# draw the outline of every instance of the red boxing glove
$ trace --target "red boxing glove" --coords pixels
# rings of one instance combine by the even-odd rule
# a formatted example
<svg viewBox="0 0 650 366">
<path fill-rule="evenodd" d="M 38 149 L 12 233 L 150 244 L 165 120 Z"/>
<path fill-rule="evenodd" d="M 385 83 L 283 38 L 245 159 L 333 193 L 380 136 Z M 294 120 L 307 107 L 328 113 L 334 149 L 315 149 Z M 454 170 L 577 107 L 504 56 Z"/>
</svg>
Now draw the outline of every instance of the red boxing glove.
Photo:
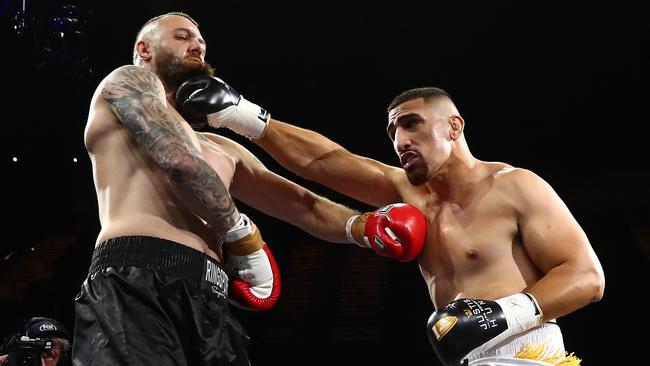
<svg viewBox="0 0 650 366">
<path fill-rule="evenodd" d="M 227 254 L 225 269 L 231 277 L 229 284 L 229 299 L 232 304 L 243 309 L 254 311 L 268 310 L 276 304 L 280 296 L 281 280 L 278 266 L 270 250 L 263 241 L 259 231 L 246 215 L 242 214 L 239 223 L 227 233 L 226 240 L 235 239 L 224 244 Z"/>
<path fill-rule="evenodd" d="M 427 221 L 423 214 L 414 206 L 402 203 L 397 203 L 385 206 L 373 212 L 351 217 L 346 226 L 346 233 L 350 241 L 354 242 L 361 246 L 371 248 L 380 255 L 391 258 L 396 258 L 404 263 L 417 257 L 423 248 L 426 237 Z"/>
</svg>

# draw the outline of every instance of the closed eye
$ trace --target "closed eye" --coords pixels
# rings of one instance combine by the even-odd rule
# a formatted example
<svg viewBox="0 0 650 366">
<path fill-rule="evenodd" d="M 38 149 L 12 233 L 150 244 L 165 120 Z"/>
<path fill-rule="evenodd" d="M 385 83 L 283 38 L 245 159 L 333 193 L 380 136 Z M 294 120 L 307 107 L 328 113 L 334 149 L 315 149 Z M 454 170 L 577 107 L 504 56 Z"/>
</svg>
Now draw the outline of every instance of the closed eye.
<svg viewBox="0 0 650 366">
<path fill-rule="evenodd" d="M 415 114 L 408 114 L 398 118 L 395 123 L 389 123 L 386 129 L 389 136 L 392 141 L 394 141 L 395 135 L 398 128 L 408 131 L 413 129 L 423 122 L 423 119 L 419 115 Z"/>
<path fill-rule="evenodd" d="M 401 125 L 403 129 L 409 130 L 413 128 L 413 127 L 421 121 L 418 120 L 413 118 L 409 118 L 409 119 L 402 121 Z"/>
<path fill-rule="evenodd" d="M 188 40 L 193 37 L 197 38 L 197 40 L 201 45 L 205 45 L 205 42 L 199 35 L 188 29 L 182 28 L 178 28 L 174 31 L 176 31 L 174 35 L 175 38 L 181 40 Z"/>
<path fill-rule="evenodd" d="M 176 39 L 183 40 L 187 40 L 190 38 L 190 34 L 185 30 L 178 30 L 174 35 Z"/>
</svg>

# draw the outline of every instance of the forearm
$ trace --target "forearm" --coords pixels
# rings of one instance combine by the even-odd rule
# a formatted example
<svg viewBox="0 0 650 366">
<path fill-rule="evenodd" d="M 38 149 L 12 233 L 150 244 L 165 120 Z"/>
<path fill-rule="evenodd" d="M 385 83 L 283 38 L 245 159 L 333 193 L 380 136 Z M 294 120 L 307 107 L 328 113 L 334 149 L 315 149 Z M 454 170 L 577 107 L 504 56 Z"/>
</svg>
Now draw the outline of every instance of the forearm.
<svg viewBox="0 0 650 366">
<path fill-rule="evenodd" d="M 267 214 L 287 222 L 320 239 L 334 243 L 349 243 L 344 229 L 348 219 L 359 212 L 343 205 L 332 201 L 325 197 L 316 194 L 292 183 L 290 184 L 296 189 L 282 189 L 282 186 L 275 186 L 276 194 L 256 205 L 254 200 L 249 202 Z"/>
<path fill-rule="evenodd" d="M 267 151 L 279 162 L 292 171 L 301 175 L 315 163 L 334 151 L 343 149 L 342 147 L 318 133 L 273 120 L 267 111 L 247 99 L 233 88 L 220 79 L 211 77 L 188 80 L 179 87 L 176 96 L 176 105 L 182 108 L 180 112 L 189 120 L 196 118 L 206 118 L 209 125 L 214 128 L 226 127 L 241 135 L 252 139 Z"/>
<path fill-rule="evenodd" d="M 310 214 L 302 216 L 305 220 L 299 226 L 304 230 L 312 235 L 329 242 L 338 243 L 350 243 L 345 232 L 345 226 L 349 218 L 360 213 L 357 211 L 323 198 L 315 202 Z"/>
<path fill-rule="evenodd" d="M 534 285 L 524 291 L 530 293 L 537 299 L 544 316 L 544 320 L 554 319 L 571 313 L 593 302 L 598 301 L 602 297 L 604 286 L 604 280 L 601 273 L 595 269 L 587 269 L 581 270 L 575 265 L 569 263 L 565 263 L 554 268 L 550 271 Z"/>
<path fill-rule="evenodd" d="M 218 174 L 203 160 L 187 153 L 186 158 L 188 162 L 175 165 L 166 169 L 170 182 L 176 190 L 177 194 L 187 202 L 191 210 L 211 225 L 223 240 L 226 232 L 236 224 L 239 218 L 239 213 L 233 200 Z"/>
<path fill-rule="evenodd" d="M 267 152 L 277 161 L 289 170 L 303 177 L 311 177 L 319 175 L 318 173 L 326 170 L 327 158 L 339 152 L 346 151 L 343 147 L 322 135 L 316 132 L 281 122 L 277 120 L 272 119 L 266 128 L 264 136 L 253 141 Z"/>
<path fill-rule="evenodd" d="M 201 109 L 199 114 L 206 117 L 209 125 L 215 128 L 226 127 L 239 134 L 253 140 L 278 162 L 290 171 L 306 179 L 322 184 L 339 192 L 368 204 L 380 206 L 390 202 L 400 201 L 401 197 L 392 179 L 402 171 L 397 168 L 385 165 L 375 160 L 356 155 L 319 133 L 271 119 L 265 110 L 245 99 L 231 87 L 227 86 L 222 80 L 213 77 L 196 83 L 187 81 L 179 89 L 176 105 L 183 105 L 183 113 L 192 116 Z M 371 184 L 374 188 L 371 194 L 366 187 Z"/>
</svg>

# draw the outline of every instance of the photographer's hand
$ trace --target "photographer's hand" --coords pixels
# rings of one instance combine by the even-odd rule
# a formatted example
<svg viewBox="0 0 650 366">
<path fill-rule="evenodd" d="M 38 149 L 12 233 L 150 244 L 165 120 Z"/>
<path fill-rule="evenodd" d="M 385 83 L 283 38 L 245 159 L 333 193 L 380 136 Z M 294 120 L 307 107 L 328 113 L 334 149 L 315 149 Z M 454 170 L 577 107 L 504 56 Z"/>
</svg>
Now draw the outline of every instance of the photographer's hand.
<svg viewBox="0 0 650 366">
<path fill-rule="evenodd" d="M 0 365 L 4 365 L 7 362 L 8 358 L 9 355 L 0 355 Z"/>
</svg>

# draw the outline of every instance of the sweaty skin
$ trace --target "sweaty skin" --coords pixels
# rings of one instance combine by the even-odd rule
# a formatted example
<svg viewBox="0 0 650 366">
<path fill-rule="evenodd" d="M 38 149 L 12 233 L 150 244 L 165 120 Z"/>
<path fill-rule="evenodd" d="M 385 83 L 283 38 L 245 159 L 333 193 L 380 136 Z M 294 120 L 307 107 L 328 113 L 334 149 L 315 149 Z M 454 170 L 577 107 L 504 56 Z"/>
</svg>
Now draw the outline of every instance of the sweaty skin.
<svg viewBox="0 0 650 366">
<path fill-rule="evenodd" d="M 186 165 L 191 168 L 208 164 L 199 158 L 200 150 L 196 136 L 186 122 L 166 102 L 162 84 L 151 72 L 135 66 L 127 66 L 111 74 L 99 87 L 92 100 L 90 116 L 85 133 L 85 142 L 92 161 L 102 229 L 96 243 L 115 237 L 130 235 L 146 235 L 172 240 L 217 257 L 210 248 L 218 248 L 219 240 L 217 232 L 191 211 L 172 186 L 163 167 L 171 167 L 177 157 L 189 160 Z M 216 179 L 214 170 L 196 168 L 189 181 L 180 181 L 189 175 L 171 174 L 172 180 L 178 176 L 178 185 L 198 195 L 198 200 L 209 203 L 219 218 L 220 211 L 232 210 L 224 196 L 229 188 L 220 182 L 229 184 L 232 177 L 232 169 L 219 169 L 229 166 L 227 156 L 212 156 L 212 165 L 218 169 L 220 179 Z M 215 190 L 223 195 L 211 195 Z M 190 153 L 178 152 L 185 150 Z"/>
<path fill-rule="evenodd" d="M 141 40 L 135 45 L 140 59 L 145 59 L 140 66 L 123 66 L 110 73 L 98 86 L 92 98 L 84 139 L 92 163 L 101 227 L 96 244 L 115 237 L 131 235 L 145 235 L 171 240 L 205 253 L 216 259 L 220 257 L 221 236 L 237 221 L 238 214 L 228 191 L 233 173 L 233 160 L 224 154 L 212 153 L 209 165 L 203 158 L 196 134 L 171 105 L 174 90 L 167 90 L 156 73 L 156 63 L 151 60 L 174 56 L 188 63 L 202 62 L 205 51 L 205 45 L 196 26 L 184 17 L 170 16 L 161 20 L 158 32 L 160 47 L 154 47 Z"/>
<path fill-rule="evenodd" d="M 564 203 L 544 180 L 529 170 L 513 167 L 505 163 L 481 161 L 472 156 L 463 134 L 464 122 L 452 102 L 442 99 L 426 100 L 418 98 L 400 104 L 390 111 L 387 130 L 403 167 L 389 166 L 372 159 L 354 154 L 318 133 L 271 119 L 262 137 L 254 141 L 288 169 L 303 177 L 315 181 L 375 207 L 401 201 L 414 205 L 424 213 L 428 220 L 427 242 L 417 261 L 436 309 L 460 298 L 496 299 L 523 291 L 529 292 L 538 299 L 546 320 L 562 316 L 601 298 L 604 286 L 602 268 L 585 234 Z"/>
<path fill-rule="evenodd" d="M 238 216 L 230 195 L 264 213 L 296 226 L 317 237 L 330 242 L 347 243 L 344 227 L 348 218 L 358 212 L 314 193 L 270 171 L 244 147 L 227 138 L 209 133 L 196 133 L 173 107 L 175 89 L 163 84 L 157 73 L 162 73 L 151 60 L 175 57 L 188 64 L 201 64 L 205 53 L 205 45 L 197 27 L 182 16 L 169 16 L 162 19 L 155 33 L 160 46 L 154 47 L 142 41 L 136 42 L 136 57 L 141 66 L 124 66 L 116 70 L 100 83 L 92 99 L 85 134 L 85 143 L 91 158 L 98 201 L 101 230 L 95 243 L 123 235 L 147 235 L 171 240 L 203 252 L 218 260 L 221 255 L 221 235 L 235 223 Z"/>
</svg>

